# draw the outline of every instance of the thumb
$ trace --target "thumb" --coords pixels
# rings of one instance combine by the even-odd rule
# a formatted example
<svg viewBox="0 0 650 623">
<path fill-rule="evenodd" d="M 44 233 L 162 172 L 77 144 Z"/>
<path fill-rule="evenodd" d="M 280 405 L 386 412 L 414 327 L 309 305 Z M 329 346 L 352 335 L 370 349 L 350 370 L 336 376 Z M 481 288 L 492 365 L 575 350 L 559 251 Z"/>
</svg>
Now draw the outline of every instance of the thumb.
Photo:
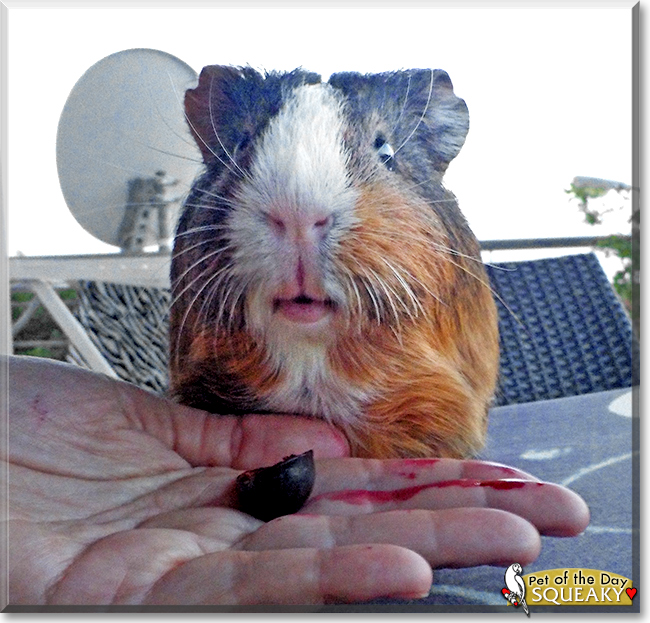
<svg viewBox="0 0 650 623">
<path fill-rule="evenodd" d="M 231 466 L 238 469 L 249 469 L 273 464 L 292 454 L 300 454 L 310 449 L 314 449 L 314 457 L 318 459 L 346 457 L 350 456 L 349 444 L 342 433 L 329 424 L 319 419 L 289 415 L 249 415 L 237 418 L 232 437 L 231 454 Z"/>
<path fill-rule="evenodd" d="M 348 442 L 340 431 L 322 420 L 294 415 L 266 415 L 222 416 L 169 402 L 169 429 L 173 430 L 172 439 L 165 435 L 168 444 L 181 456 L 192 465 L 208 465 L 230 467 L 237 469 L 250 469 L 274 464 L 291 454 L 300 454 L 313 448 L 316 459 L 346 457 L 350 455 Z"/>
</svg>

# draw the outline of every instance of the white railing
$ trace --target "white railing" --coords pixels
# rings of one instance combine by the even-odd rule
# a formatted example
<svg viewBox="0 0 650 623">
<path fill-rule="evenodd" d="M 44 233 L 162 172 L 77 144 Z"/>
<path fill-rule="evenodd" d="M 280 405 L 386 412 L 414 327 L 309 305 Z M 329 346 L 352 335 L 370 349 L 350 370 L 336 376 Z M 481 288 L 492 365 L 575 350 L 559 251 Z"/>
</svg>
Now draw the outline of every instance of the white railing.
<svg viewBox="0 0 650 623">
<path fill-rule="evenodd" d="M 9 273 L 12 290 L 19 289 L 31 291 L 35 296 L 12 326 L 12 340 L 28 322 L 40 305 L 44 307 L 91 369 L 116 378 L 115 373 L 89 337 L 86 331 L 57 293 L 57 289 L 74 287 L 74 281 L 85 280 L 164 288 L 169 287 L 170 254 L 150 254 L 135 256 L 112 254 L 105 255 L 24 257 L 13 257 L 9 259 Z"/>
<path fill-rule="evenodd" d="M 9 259 L 9 273 L 12 290 L 28 290 L 35 296 L 26 306 L 19 318 L 12 325 L 12 339 L 26 325 L 37 308 L 42 305 L 61 329 L 69 343 L 74 345 L 89 366 L 94 370 L 102 372 L 114 377 L 115 373 L 91 340 L 83 327 L 57 293 L 57 289 L 73 288 L 76 281 L 98 281 L 148 287 L 169 288 L 170 254 L 163 252 L 129 256 L 124 254 L 26 257 L 13 257 Z M 592 247 L 608 237 L 582 237 L 534 240 L 524 239 L 483 241 L 481 245 L 483 251 L 535 249 Z"/>
</svg>

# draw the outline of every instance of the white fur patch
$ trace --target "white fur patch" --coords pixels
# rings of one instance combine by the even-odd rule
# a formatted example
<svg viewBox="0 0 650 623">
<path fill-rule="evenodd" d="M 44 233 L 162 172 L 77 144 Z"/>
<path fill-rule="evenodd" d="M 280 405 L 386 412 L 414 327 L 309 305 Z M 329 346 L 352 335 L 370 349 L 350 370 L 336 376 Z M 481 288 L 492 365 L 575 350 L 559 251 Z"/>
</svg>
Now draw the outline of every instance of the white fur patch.
<svg viewBox="0 0 650 623">
<path fill-rule="evenodd" d="M 327 248 L 333 248 L 337 237 L 355 222 L 354 209 L 358 194 L 352 185 L 348 173 L 348 159 L 343 139 L 344 119 L 340 102 L 331 86 L 320 84 L 300 86 L 292 92 L 283 107 L 257 143 L 251 167 L 237 195 L 237 206 L 228 221 L 235 250 L 234 272 L 241 282 L 249 285 L 246 297 L 246 315 L 247 329 L 266 344 L 270 366 L 282 372 L 285 381 L 266 397 L 268 408 L 275 411 L 316 415 L 343 423 L 352 423 L 358 416 L 361 402 L 366 398 L 330 369 L 326 351 L 333 338 L 331 322 L 319 327 L 295 326 L 274 317 L 272 301 L 294 278 L 300 260 L 313 290 L 332 300 L 341 300 L 340 286 L 334 280 L 328 281 L 330 256 L 314 237 L 307 235 L 310 226 L 332 216 Z M 279 220 L 283 224 L 279 231 L 273 228 Z"/>
<path fill-rule="evenodd" d="M 321 417 L 331 422 L 343 425 L 354 425 L 361 415 L 362 407 L 370 398 L 364 391 L 344 381 L 330 369 L 327 359 L 325 345 L 293 341 L 275 345 L 271 350 L 274 362 L 282 367 L 286 375 L 286 380 L 267 397 L 268 408 L 277 412 L 297 413 Z"/>
<path fill-rule="evenodd" d="M 331 88 L 325 84 L 303 86 L 297 88 L 278 115 L 272 120 L 257 149 L 251 171 L 253 198 L 260 205 L 295 211 L 301 214 L 314 214 L 319 217 L 346 207 L 354 200 L 348 181 L 347 158 L 342 138 L 343 122 L 340 104 Z"/>
<path fill-rule="evenodd" d="M 251 168 L 237 195 L 237 205 L 228 222 L 235 249 L 233 272 L 243 282 L 261 284 L 249 299 L 249 310 L 255 317 L 248 317 L 257 331 L 268 321 L 265 297 L 296 271 L 299 253 L 308 254 L 303 258 L 313 277 L 318 271 L 324 279 L 327 272 L 326 259 L 314 249 L 308 250 L 301 234 L 312 224 L 332 217 L 333 228 L 330 234 L 330 242 L 355 223 L 354 208 L 358 194 L 349 181 L 347 156 L 343 140 L 344 120 L 339 99 L 328 84 L 302 86 L 294 90 L 285 104 L 257 143 Z M 287 236 L 279 237 L 270 224 L 274 221 L 282 221 L 287 227 Z"/>
</svg>

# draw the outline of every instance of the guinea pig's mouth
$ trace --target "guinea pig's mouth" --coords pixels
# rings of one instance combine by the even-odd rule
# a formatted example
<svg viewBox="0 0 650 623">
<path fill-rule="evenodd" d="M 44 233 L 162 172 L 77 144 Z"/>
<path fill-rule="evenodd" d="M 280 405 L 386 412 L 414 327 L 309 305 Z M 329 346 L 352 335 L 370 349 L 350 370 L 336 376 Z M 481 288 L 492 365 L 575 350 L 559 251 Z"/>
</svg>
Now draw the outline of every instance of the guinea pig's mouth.
<svg viewBox="0 0 650 623">
<path fill-rule="evenodd" d="M 334 301 L 327 299 L 321 300 L 311 298 L 305 295 L 301 295 L 290 299 L 275 299 L 273 305 L 273 311 L 280 314 L 288 320 L 299 323 L 313 323 L 320 320 L 335 310 L 335 305 Z"/>
</svg>

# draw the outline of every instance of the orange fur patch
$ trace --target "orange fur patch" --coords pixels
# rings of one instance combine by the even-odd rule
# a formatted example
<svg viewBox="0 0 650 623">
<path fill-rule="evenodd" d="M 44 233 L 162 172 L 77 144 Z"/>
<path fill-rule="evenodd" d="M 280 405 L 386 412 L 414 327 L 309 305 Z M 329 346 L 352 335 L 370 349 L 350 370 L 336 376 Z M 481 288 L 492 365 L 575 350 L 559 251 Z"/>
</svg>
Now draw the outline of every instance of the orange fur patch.
<svg viewBox="0 0 650 623">
<path fill-rule="evenodd" d="M 409 305 L 409 298 L 395 272 L 411 275 L 410 283 L 424 312 L 414 319 L 404 315 L 393 333 L 368 321 L 358 338 L 341 340 L 332 354 L 332 366 L 346 376 L 349 383 L 372 387 L 377 398 L 364 409 L 364 418 L 352 436 L 357 440 L 355 453 L 362 456 L 384 457 L 399 456 L 469 456 L 481 448 L 485 434 L 487 407 L 494 391 L 498 369 L 498 338 L 496 309 L 482 264 L 444 251 L 448 244 L 435 227 L 435 215 L 428 206 L 405 206 L 400 196 L 386 188 L 380 193 L 366 188 L 358 205 L 361 224 L 342 253 L 349 271 L 371 271 L 384 281 L 386 289 L 403 295 L 404 306 Z M 391 257 L 392 268 L 383 261 Z M 400 245 L 405 250 L 401 253 L 395 251 Z"/>
</svg>

